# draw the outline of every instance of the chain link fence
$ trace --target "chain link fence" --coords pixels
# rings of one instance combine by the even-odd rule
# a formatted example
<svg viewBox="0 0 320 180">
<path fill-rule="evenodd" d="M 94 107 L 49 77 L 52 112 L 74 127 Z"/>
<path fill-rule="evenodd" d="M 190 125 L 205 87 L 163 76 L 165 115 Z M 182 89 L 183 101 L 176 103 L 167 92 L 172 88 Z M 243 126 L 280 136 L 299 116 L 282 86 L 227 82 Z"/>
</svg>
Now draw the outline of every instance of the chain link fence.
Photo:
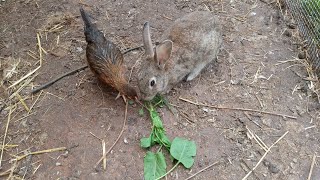
<svg viewBox="0 0 320 180">
<path fill-rule="evenodd" d="M 305 47 L 307 48 L 307 56 L 319 76 L 320 76 L 320 0 L 285 0 L 290 12 L 295 20 L 303 38 Z"/>
</svg>

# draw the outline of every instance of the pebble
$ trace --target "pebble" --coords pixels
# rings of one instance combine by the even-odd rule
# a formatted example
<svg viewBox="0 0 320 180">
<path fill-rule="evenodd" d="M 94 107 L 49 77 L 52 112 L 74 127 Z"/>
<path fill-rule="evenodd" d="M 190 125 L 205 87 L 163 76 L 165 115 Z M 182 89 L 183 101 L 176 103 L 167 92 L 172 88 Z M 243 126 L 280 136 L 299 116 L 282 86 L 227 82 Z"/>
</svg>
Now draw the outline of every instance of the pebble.
<svg viewBox="0 0 320 180">
<path fill-rule="evenodd" d="M 214 123 L 216 121 L 214 117 L 212 118 L 207 120 L 207 122 Z"/>
<path fill-rule="evenodd" d="M 290 165 L 290 166 L 293 170 L 295 166 L 295 163 L 291 162 Z"/>
<path fill-rule="evenodd" d="M 283 34 L 288 37 L 291 37 L 292 35 L 291 31 L 290 31 L 287 29 L 286 29 Z"/>
<path fill-rule="evenodd" d="M 69 151 L 67 151 L 61 155 L 62 157 L 67 158 L 69 153 Z"/>
<path fill-rule="evenodd" d="M 204 166 L 205 164 L 203 160 L 199 160 L 201 161 L 198 161 L 198 165 L 200 168 Z"/>
<path fill-rule="evenodd" d="M 256 14 L 256 12 L 251 12 L 249 16 L 255 16 Z"/>
<path fill-rule="evenodd" d="M 83 50 L 83 48 L 81 47 L 77 47 L 76 49 L 76 53 L 77 52 L 81 53 Z"/>
<path fill-rule="evenodd" d="M 127 138 L 124 138 L 124 143 L 127 144 L 128 144 L 128 142 Z"/>
<path fill-rule="evenodd" d="M 270 171 L 270 172 L 274 173 L 278 173 L 280 171 L 275 165 L 271 164 L 268 168 Z"/>
<path fill-rule="evenodd" d="M 238 80 L 232 80 L 230 81 L 232 85 L 238 85 L 240 81 Z"/>
<path fill-rule="evenodd" d="M 209 112 L 209 109 L 207 108 L 202 108 L 203 111 L 207 113 Z"/>
<path fill-rule="evenodd" d="M 267 119 L 269 118 L 265 119 L 262 119 L 262 123 L 267 126 L 270 127 L 271 127 L 273 123 L 272 119 Z"/>
<path fill-rule="evenodd" d="M 296 28 L 296 24 L 295 24 L 291 22 L 292 23 L 288 23 L 287 26 L 291 29 L 295 29 Z"/>
<path fill-rule="evenodd" d="M 262 163 L 267 167 L 268 167 L 269 171 L 273 173 L 278 173 L 280 171 L 278 167 L 272 163 L 266 160 Z"/>
<path fill-rule="evenodd" d="M 298 54 L 298 58 L 301 59 L 305 59 L 306 57 L 306 55 L 304 51 L 300 51 Z"/>
</svg>

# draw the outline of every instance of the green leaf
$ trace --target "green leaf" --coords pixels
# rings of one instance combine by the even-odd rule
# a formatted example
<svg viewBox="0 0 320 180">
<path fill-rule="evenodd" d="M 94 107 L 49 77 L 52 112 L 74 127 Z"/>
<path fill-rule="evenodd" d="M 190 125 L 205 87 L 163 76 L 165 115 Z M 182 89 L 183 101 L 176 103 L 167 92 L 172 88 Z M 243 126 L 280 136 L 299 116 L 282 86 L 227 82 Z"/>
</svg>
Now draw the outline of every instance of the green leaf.
<svg viewBox="0 0 320 180">
<path fill-rule="evenodd" d="M 151 136 L 147 138 L 145 137 L 140 140 L 140 143 L 141 147 L 146 148 L 147 148 L 151 147 L 152 143 L 152 139 Z"/>
<path fill-rule="evenodd" d="M 170 149 L 171 143 L 171 142 L 168 137 L 167 137 L 164 129 L 160 128 L 155 128 L 154 132 L 155 136 L 156 139 L 155 139 L 157 143 L 164 145 L 166 148 Z"/>
<path fill-rule="evenodd" d="M 144 111 L 142 107 L 139 111 L 139 115 L 142 116 L 144 115 Z"/>
<path fill-rule="evenodd" d="M 163 104 L 163 97 L 159 94 L 158 94 L 151 100 L 151 104 L 155 105 L 159 105 Z"/>
<path fill-rule="evenodd" d="M 134 103 L 134 101 L 130 100 L 128 102 L 129 105 L 133 105 Z"/>
<path fill-rule="evenodd" d="M 176 137 L 172 142 L 170 150 L 170 154 L 177 160 L 183 164 L 186 168 L 189 168 L 193 165 L 194 161 L 193 157 L 196 155 L 196 145 L 194 141 L 191 141 Z"/>
<path fill-rule="evenodd" d="M 153 109 L 151 110 L 150 111 L 150 118 L 151 116 L 153 126 L 154 126 L 158 128 L 163 128 L 163 125 L 160 117 L 157 111 Z"/>
<path fill-rule="evenodd" d="M 155 153 L 148 151 L 145 157 L 144 158 L 144 179 L 147 180 L 152 180 L 156 179 L 160 177 L 166 173 L 166 164 L 164 156 L 162 153 L 162 152 Z"/>
</svg>

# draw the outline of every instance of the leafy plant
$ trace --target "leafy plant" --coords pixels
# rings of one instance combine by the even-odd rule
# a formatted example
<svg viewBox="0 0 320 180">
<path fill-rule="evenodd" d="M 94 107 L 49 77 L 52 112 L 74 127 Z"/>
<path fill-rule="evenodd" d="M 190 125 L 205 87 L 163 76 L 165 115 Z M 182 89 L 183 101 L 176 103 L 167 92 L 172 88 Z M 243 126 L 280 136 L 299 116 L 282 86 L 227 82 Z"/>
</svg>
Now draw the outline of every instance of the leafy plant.
<svg viewBox="0 0 320 180">
<path fill-rule="evenodd" d="M 155 153 L 148 151 L 144 159 L 144 174 L 145 180 L 152 180 L 156 179 L 160 177 L 164 174 L 166 173 L 166 164 L 164 155 L 160 152 Z"/>
<path fill-rule="evenodd" d="M 157 143 L 158 144 L 165 146 L 168 149 L 170 149 L 171 143 L 169 139 L 166 135 L 163 125 L 163 124 L 158 113 L 154 108 L 153 106 L 150 106 L 150 109 L 148 109 L 152 122 L 152 128 L 150 136 L 147 138 L 142 138 L 141 141 L 141 146 L 145 148 L 148 148 L 152 146 Z"/>
<path fill-rule="evenodd" d="M 181 163 L 187 168 L 191 168 L 194 162 L 193 158 L 196 154 L 196 146 L 195 142 L 180 138 L 176 137 L 171 143 L 170 139 L 167 136 L 160 117 L 158 112 L 156 110 L 157 107 L 163 107 L 164 105 L 168 106 L 168 102 L 160 96 L 156 96 L 152 101 L 147 103 L 146 109 L 149 111 L 149 115 L 151 119 L 152 125 L 152 129 L 149 137 L 145 137 L 141 139 L 141 147 L 145 148 L 149 148 L 157 144 L 161 145 L 157 153 L 150 152 L 149 150 L 144 158 L 144 178 L 147 180 L 151 180 L 160 179 L 164 177 L 173 170 Z M 163 154 L 161 151 L 161 147 L 165 147 L 170 153 L 172 159 L 178 162 L 166 173 L 166 162 Z"/>
<path fill-rule="evenodd" d="M 196 154 L 196 145 L 194 141 L 190 141 L 180 138 L 176 137 L 173 141 L 170 149 L 170 153 L 174 158 L 180 162 L 187 168 L 191 168 L 194 162 L 194 160 L 193 158 Z"/>
<path fill-rule="evenodd" d="M 139 111 L 139 115 L 142 116 L 144 115 L 144 111 L 142 107 Z"/>
</svg>

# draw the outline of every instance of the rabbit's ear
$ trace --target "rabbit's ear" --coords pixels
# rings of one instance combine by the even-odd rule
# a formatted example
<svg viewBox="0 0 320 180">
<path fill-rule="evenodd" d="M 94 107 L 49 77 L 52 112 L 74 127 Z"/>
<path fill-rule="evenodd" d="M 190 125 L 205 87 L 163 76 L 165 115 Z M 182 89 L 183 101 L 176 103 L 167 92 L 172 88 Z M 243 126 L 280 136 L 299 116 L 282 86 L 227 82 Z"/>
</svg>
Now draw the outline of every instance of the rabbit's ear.
<svg viewBox="0 0 320 180">
<path fill-rule="evenodd" d="M 167 63 L 171 56 L 173 44 L 174 43 L 170 40 L 165 40 L 157 46 L 156 47 L 156 54 L 155 58 L 160 68 L 163 69 Z"/>
<path fill-rule="evenodd" d="M 154 53 L 151 39 L 149 27 L 149 22 L 145 22 L 143 28 L 143 40 L 146 56 L 153 57 L 154 55 Z"/>
</svg>

